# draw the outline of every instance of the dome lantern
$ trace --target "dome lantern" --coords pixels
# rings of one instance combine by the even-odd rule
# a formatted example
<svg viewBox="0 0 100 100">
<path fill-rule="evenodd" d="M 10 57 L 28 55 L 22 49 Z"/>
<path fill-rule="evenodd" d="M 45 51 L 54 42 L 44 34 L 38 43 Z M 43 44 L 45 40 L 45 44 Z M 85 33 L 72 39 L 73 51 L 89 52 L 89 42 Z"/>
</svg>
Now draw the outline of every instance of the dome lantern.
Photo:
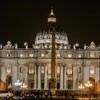
<svg viewBox="0 0 100 100">
<path fill-rule="evenodd" d="M 54 12 L 53 13 L 53 8 L 51 8 L 51 13 L 49 15 L 48 20 L 49 24 L 51 21 L 51 23 L 55 23 L 56 22 L 56 18 Z"/>
</svg>

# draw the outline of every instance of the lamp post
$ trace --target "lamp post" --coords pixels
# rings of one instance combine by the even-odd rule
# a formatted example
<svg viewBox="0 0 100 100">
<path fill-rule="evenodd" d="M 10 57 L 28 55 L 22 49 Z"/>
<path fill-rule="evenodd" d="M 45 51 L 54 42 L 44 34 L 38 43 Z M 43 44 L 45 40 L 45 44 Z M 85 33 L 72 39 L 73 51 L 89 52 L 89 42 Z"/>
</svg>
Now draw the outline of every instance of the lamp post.
<svg viewBox="0 0 100 100">
<path fill-rule="evenodd" d="M 15 86 L 17 86 L 17 91 L 19 88 L 22 84 L 23 83 L 19 80 L 18 79 L 15 83 Z"/>
<path fill-rule="evenodd" d="M 27 89 L 27 85 L 24 83 L 22 83 L 21 88 L 25 89 L 26 87 Z"/>
<path fill-rule="evenodd" d="M 90 100 L 90 87 L 92 87 L 92 85 L 89 80 L 85 85 L 87 88 L 88 86 L 88 92 L 89 100 Z"/>
<path fill-rule="evenodd" d="M 21 86 L 22 92 L 24 95 L 24 91 L 27 87 L 28 86 L 24 83 L 23 82 Z"/>
<path fill-rule="evenodd" d="M 83 91 L 82 91 L 84 88 L 84 87 L 81 83 L 78 88 L 81 90 L 81 96 L 82 98 L 82 95 Z"/>
</svg>

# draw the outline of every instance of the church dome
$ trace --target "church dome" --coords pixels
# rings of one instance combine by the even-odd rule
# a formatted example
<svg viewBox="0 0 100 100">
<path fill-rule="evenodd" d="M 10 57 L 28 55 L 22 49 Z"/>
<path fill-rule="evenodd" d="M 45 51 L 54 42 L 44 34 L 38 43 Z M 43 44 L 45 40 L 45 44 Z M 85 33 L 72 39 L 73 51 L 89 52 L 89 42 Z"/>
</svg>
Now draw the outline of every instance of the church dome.
<svg viewBox="0 0 100 100">
<path fill-rule="evenodd" d="M 42 28 L 40 32 L 38 32 L 36 37 L 35 40 L 34 48 L 37 49 L 51 49 L 52 35 L 54 32 L 55 34 L 55 48 L 58 49 L 66 49 L 68 45 L 69 41 L 68 43 L 68 38 L 66 32 L 65 32 L 61 29 L 59 25 L 57 25 L 56 20 L 55 14 L 53 13 L 53 9 L 51 9 L 51 12 L 48 18 L 48 22 L 47 25 L 46 25 Z"/>
</svg>

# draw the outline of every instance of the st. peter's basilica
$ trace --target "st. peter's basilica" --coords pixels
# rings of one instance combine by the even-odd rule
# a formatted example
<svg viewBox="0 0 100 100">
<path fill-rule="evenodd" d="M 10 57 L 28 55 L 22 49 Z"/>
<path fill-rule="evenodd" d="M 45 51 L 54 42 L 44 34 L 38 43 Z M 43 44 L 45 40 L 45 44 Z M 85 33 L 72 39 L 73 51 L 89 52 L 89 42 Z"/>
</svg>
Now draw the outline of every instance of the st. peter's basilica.
<svg viewBox="0 0 100 100">
<path fill-rule="evenodd" d="M 48 17 L 48 21 L 46 25 L 37 33 L 34 44 L 32 44 L 32 48 L 29 48 L 28 44 L 27 42 L 23 43 L 25 48 L 19 48 L 17 43 L 13 44 L 9 40 L 6 45 L 0 44 L 0 80 L 2 84 L 0 86 L 0 90 L 5 89 L 12 88 L 13 90 L 16 89 L 16 84 L 18 85 L 16 82 L 19 82 L 20 84 L 23 83 L 27 85 L 27 89 L 38 90 L 49 90 L 50 88 L 51 68 L 51 53 L 52 43 L 51 45 L 52 39 L 52 33 L 55 33 L 55 48 L 56 54 L 55 75 L 56 83 L 55 81 L 56 90 L 78 90 L 79 85 L 81 84 L 85 85 L 89 80 L 92 84 L 92 90 L 96 92 L 100 91 L 100 90 L 97 84 L 99 82 L 100 78 L 100 46 L 96 46 L 96 44 L 95 43 L 90 41 L 90 45 L 84 44 L 82 49 L 79 44 L 80 43 L 76 43 L 72 45 L 71 45 L 68 40 L 67 33 L 62 30 L 59 25 L 57 25 L 56 21 L 56 17 L 53 11 L 53 9 L 51 9 L 51 11 Z"/>
</svg>

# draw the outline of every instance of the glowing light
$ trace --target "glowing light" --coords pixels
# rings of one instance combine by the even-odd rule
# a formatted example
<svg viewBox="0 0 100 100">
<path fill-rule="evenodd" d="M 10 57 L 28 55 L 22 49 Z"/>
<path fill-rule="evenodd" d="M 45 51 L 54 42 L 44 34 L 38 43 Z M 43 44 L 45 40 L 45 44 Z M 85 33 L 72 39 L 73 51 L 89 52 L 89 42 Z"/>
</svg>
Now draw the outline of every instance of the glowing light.
<svg viewBox="0 0 100 100">
<path fill-rule="evenodd" d="M 94 70 L 90 70 L 90 74 L 94 74 Z"/>
<path fill-rule="evenodd" d="M 81 83 L 79 86 L 79 89 L 84 89 L 84 87 Z"/>
<path fill-rule="evenodd" d="M 68 55 L 68 58 L 71 58 L 72 56 L 72 54 L 70 52 Z"/>
<path fill-rule="evenodd" d="M 23 54 L 20 54 L 20 57 L 23 57 Z"/>
<path fill-rule="evenodd" d="M 44 57 L 44 53 L 43 54 L 42 52 L 41 57 Z"/>
<path fill-rule="evenodd" d="M 80 54 L 78 54 L 78 58 L 81 58 L 82 55 Z"/>
<path fill-rule="evenodd" d="M 21 86 L 21 88 L 27 88 L 27 86 L 24 82 Z"/>
<path fill-rule="evenodd" d="M 60 57 L 60 54 L 57 54 L 57 57 Z"/>
<path fill-rule="evenodd" d="M 90 87 L 93 85 L 90 83 L 90 81 L 88 81 L 88 83 L 85 84 L 85 86 Z"/>
<path fill-rule="evenodd" d="M 21 86 L 22 84 L 23 83 L 19 81 L 21 80 L 17 80 L 17 82 L 15 82 L 16 87 L 17 86 Z"/>
<path fill-rule="evenodd" d="M 33 54 L 29 54 L 30 57 L 33 57 Z"/>
</svg>

